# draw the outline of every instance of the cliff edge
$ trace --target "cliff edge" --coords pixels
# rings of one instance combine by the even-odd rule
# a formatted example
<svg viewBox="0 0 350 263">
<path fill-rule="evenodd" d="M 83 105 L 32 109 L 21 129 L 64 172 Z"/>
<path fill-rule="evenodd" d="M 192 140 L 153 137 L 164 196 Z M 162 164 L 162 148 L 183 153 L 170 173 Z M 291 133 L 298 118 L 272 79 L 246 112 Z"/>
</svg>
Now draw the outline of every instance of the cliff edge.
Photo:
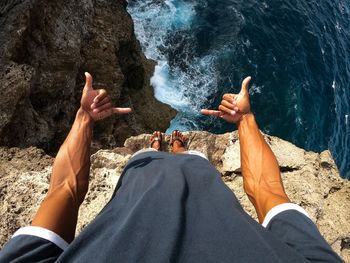
<svg viewBox="0 0 350 263">
<path fill-rule="evenodd" d="M 346 262 L 350 262 L 350 182 L 341 178 L 329 151 L 325 151 L 321 153 L 308 152 L 276 137 L 265 136 L 266 140 L 276 154 L 287 193 L 292 201 L 304 207 L 323 235 L 332 247 Z M 0 223 L 0 247 L 19 227 L 28 225 L 47 191 L 53 158 L 49 157 L 41 150 L 33 147 L 21 150 L 16 148 L 0 148 L 0 213 L 3 217 Z M 112 150 L 101 150 L 92 155 L 91 176 L 89 191 L 80 211 L 77 234 L 90 222 L 110 199 L 123 168 L 133 153 L 137 150 L 148 146 L 150 135 L 144 134 L 127 139 L 124 147 L 119 147 Z M 191 132 L 185 133 L 189 138 L 188 149 L 199 150 L 206 154 L 213 165 L 219 170 L 225 183 L 236 195 L 247 213 L 256 219 L 256 215 L 254 210 L 243 190 L 241 173 L 238 136 L 237 132 L 220 135 L 216 135 L 205 132 Z M 169 135 L 165 140 L 169 142 Z M 165 149 L 169 149 L 166 142 Z"/>
</svg>

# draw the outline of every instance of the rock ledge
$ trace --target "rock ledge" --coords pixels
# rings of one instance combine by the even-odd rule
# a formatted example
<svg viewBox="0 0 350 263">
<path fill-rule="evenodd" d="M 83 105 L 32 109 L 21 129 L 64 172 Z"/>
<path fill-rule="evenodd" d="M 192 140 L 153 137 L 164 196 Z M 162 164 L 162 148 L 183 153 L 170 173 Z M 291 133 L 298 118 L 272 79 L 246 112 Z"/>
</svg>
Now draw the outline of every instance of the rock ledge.
<svg viewBox="0 0 350 263">
<path fill-rule="evenodd" d="M 329 151 L 325 151 L 321 153 L 308 152 L 278 138 L 270 136 L 264 136 L 275 153 L 279 162 L 286 190 L 292 201 L 305 208 L 324 236 L 333 248 L 346 262 L 350 262 L 350 182 L 341 178 Z M 41 150 L 32 147 L 27 149 L 9 148 L 0 148 L 0 212 L 3 216 L 0 227 L 0 245 L 1 247 L 16 229 L 29 224 L 41 201 L 47 192 L 50 173 L 53 160 Z M 81 208 L 78 225 L 78 232 L 91 221 L 107 202 L 112 194 L 123 168 L 130 157 L 134 152 L 148 146 L 150 135 L 143 134 L 138 136 L 127 139 L 124 146 L 110 150 L 100 150 L 91 156 L 91 181 L 88 194 Z M 239 157 L 239 145 L 237 132 L 220 135 L 216 135 L 205 132 L 191 132 L 185 133 L 189 137 L 188 148 L 201 151 L 207 155 L 212 164 L 216 166 L 228 187 L 233 190 L 245 209 L 252 217 L 256 218 L 255 211 L 243 191 Z M 163 147 L 169 150 L 169 136 L 167 136 Z"/>
</svg>

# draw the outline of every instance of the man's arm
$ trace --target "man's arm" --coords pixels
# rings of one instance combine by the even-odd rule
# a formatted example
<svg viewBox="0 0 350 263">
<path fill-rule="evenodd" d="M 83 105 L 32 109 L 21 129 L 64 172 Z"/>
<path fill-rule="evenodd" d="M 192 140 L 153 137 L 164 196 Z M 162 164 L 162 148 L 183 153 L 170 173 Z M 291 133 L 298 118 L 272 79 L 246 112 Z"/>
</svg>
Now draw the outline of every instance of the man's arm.
<svg viewBox="0 0 350 263">
<path fill-rule="evenodd" d="M 89 73 L 85 73 L 86 77 L 86 82 L 81 100 L 81 106 L 78 111 L 72 127 L 64 143 L 60 148 L 53 165 L 48 194 L 42 203 L 32 222 L 32 226 L 38 226 L 52 231 L 60 236 L 69 243 L 74 239 L 79 207 L 83 201 L 87 192 L 88 188 L 90 164 L 90 147 L 93 130 L 93 125 L 95 121 L 103 119 L 115 113 L 121 114 L 130 112 L 131 108 L 113 108 L 110 99 L 105 90 L 94 90 L 92 87 L 92 78 Z"/>
<path fill-rule="evenodd" d="M 260 224 L 262 223 L 266 215 L 270 210 L 272 208 L 280 204 L 290 202 L 284 190 L 283 184 L 281 179 L 279 167 L 278 163 L 274 154 L 264 139 L 259 130 L 253 114 L 249 113 L 242 116 L 241 120 L 237 123 L 239 134 L 242 173 L 243 177 L 244 189 L 250 200 L 253 204 L 256 210 Z"/>
<path fill-rule="evenodd" d="M 241 156 L 241 165 L 244 187 L 244 189 L 255 208 L 260 222 L 262 222 L 270 209 L 279 204 L 290 202 L 284 190 L 282 182 L 278 163 L 274 154 L 264 139 L 258 128 L 254 115 L 250 112 L 250 105 L 248 88 L 251 77 L 248 77 L 243 81 L 241 90 L 239 94 L 225 94 L 218 110 L 202 110 L 202 114 L 220 117 L 229 122 L 234 123 L 238 126 L 240 146 Z"/>
<path fill-rule="evenodd" d="M 301 207 L 291 204 L 284 190 L 278 163 L 274 154 L 260 132 L 254 116 L 250 110 L 249 94 L 248 88 L 250 76 L 243 81 L 241 90 L 239 94 L 225 94 L 218 111 L 214 110 L 202 110 L 202 114 L 220 117 L 231 123 L 235 123 L 238 127 L 240 145 L 241 165 L 244 189 L 255 208 L 260 222 L 270 231 L 276 235 L 279 239 L 302 255 L 310 262 L 343 262 L 330 247 L 321 235 L 313 222 L 308 218 L 306 213 Z"/>
<path fill-rule="evenodd" d="M 90 161 L 90 146 L 93 126 L 93 122 L 88 113 L 81 109 L 79 109 L 70 133 L 61 147 L 57 155 L 53 165 L 48 194 L 42 203 L 32 222 L 32 226 L 39 226 L 54 232 L 68 242 L 72 241 L 74 237 L 79 207 L 83 200 L 88 189 Z"/>
</svg>

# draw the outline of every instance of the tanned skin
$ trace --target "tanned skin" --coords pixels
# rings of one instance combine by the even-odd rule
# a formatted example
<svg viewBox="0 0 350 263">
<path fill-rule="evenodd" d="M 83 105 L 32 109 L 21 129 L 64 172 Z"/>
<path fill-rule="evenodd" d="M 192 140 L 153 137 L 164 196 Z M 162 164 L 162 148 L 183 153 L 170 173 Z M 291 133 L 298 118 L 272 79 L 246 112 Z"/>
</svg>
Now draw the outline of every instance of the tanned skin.
<svg viewBox="0 0 350 263">
<path fill-rule="evenodd" d="M 244 78 L 239 94 L 224 94 L 224 95 L 218 110 L 211 110 L 205 109 L 201 110 L 201 114 L 214 116 L 222 118 L 228 122 L 236 124 L 238 128 L 239 135 L 241 162 L 241 168 L 242 172 L 244 189 L 250 200 L 254 206 L 258 216 L 259 222 L 262 223 L 267 213 L 274 207 L 280 204 L 291 202 L 285 192 L 283 185 L 277 160 L 274 154 L 260 132 L 254 116 L 250 109 L 250 104 L 248 87 L 251 77 Z"/>
<path fill-rule="evenodd" d="M 86 82 L 84 87 L 79 109 L 72 127 L 66 139 L 60 148 L 53 165 L 49 189 L 46 197 L 43 201 L 32 222 L 32 226 L 37 226 L 45 228 L 54 232 L 70 243 L 74 238 L 79 208 L 84 199 L 88 189 L 90 164 L 90 147 L 92 136 L 94 122 L 101 120 L 115 114 L 123 114 L 131 112 L 131 108 L 114 108 L 105 89 L 93 89 L 92 84 L 92 77 L 89 73 L 85 73 L 86 78 Z"/>
</svg>

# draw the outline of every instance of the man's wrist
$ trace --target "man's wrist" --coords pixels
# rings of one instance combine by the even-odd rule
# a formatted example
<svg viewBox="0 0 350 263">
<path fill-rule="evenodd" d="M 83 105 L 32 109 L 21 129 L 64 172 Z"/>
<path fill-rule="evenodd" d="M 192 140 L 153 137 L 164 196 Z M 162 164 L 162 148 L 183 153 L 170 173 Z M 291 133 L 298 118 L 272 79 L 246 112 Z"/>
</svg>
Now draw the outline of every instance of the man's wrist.
<svg viewBox="0 0 350 263">
<path fill-rule="evenodd" d="M 82 121 L 87 123 L 88 124 L 92 126 L 94 123 L 94 121 L 90 114 L 87 111 L 80 107 L 77 112 L 76 117 L 77 118 L 81 119 Z"/>
<path fill-rule="evenodd" d="M 255 119 L 254 114 L 252 112 L 248 112 L 250 113 L 243 114 L 241 118 L 236 122 L 237 128 L 239 128 L 241 124 L 245 123 L 251 119 Z"/>
</svg>

